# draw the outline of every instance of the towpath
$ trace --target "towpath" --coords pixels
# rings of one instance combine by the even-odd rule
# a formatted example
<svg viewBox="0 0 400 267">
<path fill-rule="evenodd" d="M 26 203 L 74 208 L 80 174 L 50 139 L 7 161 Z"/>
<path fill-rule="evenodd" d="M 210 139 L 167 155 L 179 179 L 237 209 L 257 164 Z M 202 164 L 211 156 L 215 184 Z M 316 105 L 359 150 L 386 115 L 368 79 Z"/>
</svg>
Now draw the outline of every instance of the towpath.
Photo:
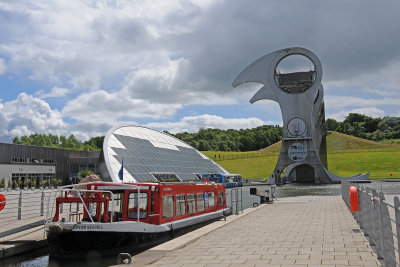
<svg viewBox="0 0 400 267">
<path fill-rule="evenodd" d="M 158 266 L 313 266 L 380 266 L 381 264 L 340 196 L 304 196 L 300 197 L 286 198 L 277 201 L 270 205 L 264 205 L 252 211 L 248 209 L 245 215 L 235 219 L 229 223 L 216 222 L 216 224 L 207 226 L 210 230 L 198 229 L 202 232 L 198 236 L 186 235 L 178 238 L 133 257 L 133 266 L 145 265 Z"/>
</svg>

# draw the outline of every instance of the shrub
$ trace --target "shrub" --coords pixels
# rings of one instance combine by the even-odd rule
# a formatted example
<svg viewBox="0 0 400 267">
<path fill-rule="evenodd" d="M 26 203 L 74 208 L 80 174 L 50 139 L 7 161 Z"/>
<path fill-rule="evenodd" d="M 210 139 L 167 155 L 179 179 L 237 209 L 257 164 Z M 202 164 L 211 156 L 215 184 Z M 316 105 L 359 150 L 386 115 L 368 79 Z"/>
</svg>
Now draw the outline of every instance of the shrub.
<svg viewBox="0 0 400 267">
<path fill-rule="evenodd" d="M 5 188 L 5 178 L 2 178 L 1 182 L 0 183 L 0 188 Z"/>
<path fill-rule="evenodd" d="M 31 183 L 31 180 L 30 179 L 26 179 L 24 182 L 24 187 L 29 187 Z"/>
<path fill-rule="evenodd" d="M 12 188 L 13 186 L 13 182 L 10 178 L 8 181 L 8 188 Z"/>
<path fill-rule="evenodd" d="M 56 178 L 52 178 L 51 181 L 51 185 L 56 186 L 57 186 L 57 179 Z"/>
<path fill-rule="evenodd" d="M 42 182 L 41 180 L 39 184 L 40 186 L 41 187 L 47 186 L 46 185 L 46 180 L 42 180 Z"/>
<path fill-rule="evenodd" d="M 36 188 L 37 182 L 36 184 L 36 179 L 33 179 L 31 182 L 31 186 L 32 188 Z"/>
<path fill-rule="evenodd" d="M 57 179 L 57 186 L 61 186 L 62 184 L 62 179 Z"/>
<path fill-rule="evenodd" d="M 94 175 L 94 172 L 90 170 L 84 170 L 80 172 L 79 171 L 79 175 L 81 178 L 85 178 L 87 176 Z"/>
<path fill-rule="evenodd" d="M 18 178 L 17 184 L 18 185 L 16 186 L 21 188 L 23 184 L 22 179 L 20 178 Z"/>
</svg>

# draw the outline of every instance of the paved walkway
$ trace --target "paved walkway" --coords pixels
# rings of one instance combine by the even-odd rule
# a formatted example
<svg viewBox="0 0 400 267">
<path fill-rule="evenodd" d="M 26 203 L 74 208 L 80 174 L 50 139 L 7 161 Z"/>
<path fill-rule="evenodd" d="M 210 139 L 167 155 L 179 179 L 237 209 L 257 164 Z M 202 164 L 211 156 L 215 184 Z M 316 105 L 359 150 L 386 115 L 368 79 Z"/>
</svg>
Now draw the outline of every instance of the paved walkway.
<svg viewBox="0 0 400 267">
<path fill-rule="evenodd" d="M 178 249 L 171 250 L 150 265 L 176 266 L 293 266 L 379 266 L 380 264 L 375 254 L 344 203 L 340 196 L 306 196 L 304 197 L 286 198 L 271 205 L 266 205 L 226 225 L 208 233 Z M 135 264 L 135 257 L 132 258 Z"/>
</svg>

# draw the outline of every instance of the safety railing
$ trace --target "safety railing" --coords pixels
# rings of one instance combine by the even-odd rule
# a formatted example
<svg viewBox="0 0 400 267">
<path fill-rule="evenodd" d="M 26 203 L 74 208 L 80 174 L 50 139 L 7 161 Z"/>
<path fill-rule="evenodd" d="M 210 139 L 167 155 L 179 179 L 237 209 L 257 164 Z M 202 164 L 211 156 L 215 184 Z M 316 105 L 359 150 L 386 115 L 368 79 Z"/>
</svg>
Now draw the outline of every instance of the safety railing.
<svg viewBox="0 0 400 267">
<path fill-rule="evenodd" d="M 66 193 L 68 197 L 73 195 L 79 197 L 80 201 L 73 204 L 71 203 L 60 203 L 59 213 L 63 213 L 63 205 L 69 205 L 69 211 L 66 212 L 66 217 L 70 222 L 72 221 L 79 222 L 83 213 L 78 212 L 81 210 L 84 211 L 89 216 L 90 222 L 94 223 L 93 217 L 91 212 L 90 207 L 84 200 L 82 196 L 87 193 L 97 193 L 108 194 L 110 197 L 110 210 L 111 214 L 110 219 L 111 224 L 113 221 L 115 209 L 118 208 L 119 210 L 120 200 L 121 199 L 117 199 L 112 191 L 108 190 L 96 190 L 92 187 L 94 189 L 79 188 L 79 186 L 84 186 L 93 183 L 82 183 L 77 186 L 75 185 L 65 186 L 61 188 L 53 195 L 49 195 L 48 200 L 47 207 L 48 207 L 45 221 L 48 223 L 52 221 L 54 213 L 54 209 L 56 206 L 56 200 L 57 196 L 65 196 Z M 139 199 L 141 187 L 136 185 L 124 185 L 122 189 L 130 189 L 137 190 L 138 197 L 135 201 L 137 209 L 137 222 L 139 222 L 140 218 Z M 114 183 L 102 182 L 102 184 L 109 184 L 114 185 Z M 115 186 L 116 191 L 120 187 Z M 76 210 L 71 207 L 75 207 L 76 204 Z"/>
<path fill-rule="evenodd" d="M 0 212 L 0 237 L 4 237 L 22 231 L 42 225 L 43 225 L 45 218 L 46 201 L 50 195 L 55 193 L 55 190 L 19 190 L 21 191 L 1 192 L 5 196 L 4 207 Z"/>
<path fill-rule="evenodd" d="M 400 266 L 400 254 L 399 250 L 400 246 L 400 202 L 397 196 L 394 197 L 394 203 L 391 203 L 385 199 L 383 192 L 378 193 L 375 189 L 363 186 L 359 184 L 346 181 L 341 181 L 342 196 L 343 200 L 350 209 L 349 191 L 351 186 L 357 187 L 358 207 L 358 211 L 352 213 L 360 228 L 368 238 L 371 246 L 375 246 L 378 258 L 384 260 L 386 266 Z"/>
</svg>

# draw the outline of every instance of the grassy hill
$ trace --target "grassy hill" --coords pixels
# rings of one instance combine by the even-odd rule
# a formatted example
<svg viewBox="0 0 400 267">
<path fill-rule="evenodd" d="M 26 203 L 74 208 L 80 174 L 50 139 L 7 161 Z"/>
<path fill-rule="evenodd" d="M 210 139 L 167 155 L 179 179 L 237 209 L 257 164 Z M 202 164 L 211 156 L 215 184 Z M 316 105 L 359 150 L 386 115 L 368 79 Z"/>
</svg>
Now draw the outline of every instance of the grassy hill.
<svg viewBox="0 0 400 267">
<path fill-rule="evenodd" d="M 372 178 L 390 178 L 390 173 L 392 173 L 394 178 L 400 178 L 400 145 L 396 144 L 384 144 L 335 132 L 331 132 L 327 137 L 327 152 L 328 168 L 332 173 L 342 176 L 351 176 L 359 172 L 363 173 L 370 172 Z M 267 178 L 274 169 L 280 151 L 281 141 L 259 151 L 247 152 L 225 152 L 207 151 L 203 152 L 231 173 L 240 173 L 246 178 Z"/>
</svg>

